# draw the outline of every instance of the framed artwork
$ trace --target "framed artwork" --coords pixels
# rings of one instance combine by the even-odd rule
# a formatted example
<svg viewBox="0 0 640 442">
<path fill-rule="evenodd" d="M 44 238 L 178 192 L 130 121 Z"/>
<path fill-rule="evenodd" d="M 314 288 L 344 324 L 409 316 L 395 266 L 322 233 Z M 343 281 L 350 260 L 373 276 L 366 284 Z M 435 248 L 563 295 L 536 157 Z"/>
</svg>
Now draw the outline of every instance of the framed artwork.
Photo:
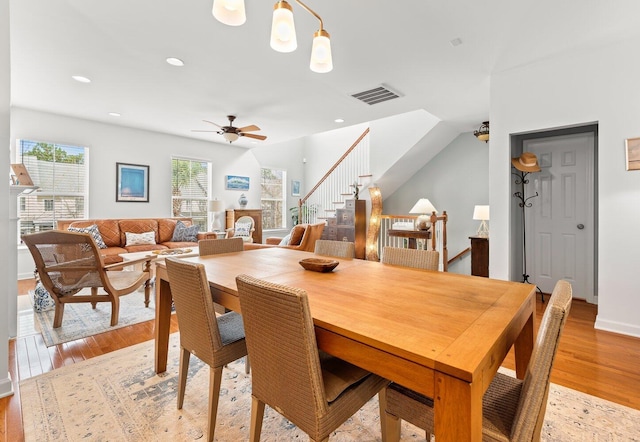
<svg viewBox="0 0 640 442">
<path fill-rule="evenodd" d="M 640 170 L 640 138 L 630 138 L 625 140 L 626 150 L 626 170 Z"/>
<path fill-rule="evenodd" d="M 250 179 L 249 177 L 230 175 L 225 176 L 225 188 L 228 190 L 240 190 L 244 191 L 249 190 L 250 184 Z"/>
<path fill-rule="evenodd" d="M 116 202 L 149 202 L 149 166 L 123 163 L 116 163 Z"/>
<path fill-rule="evenodd" d="M 294 196 L 300 196 L 300 181 L 298 180 L 292 180 L 291 195 Z"/>
</svg>

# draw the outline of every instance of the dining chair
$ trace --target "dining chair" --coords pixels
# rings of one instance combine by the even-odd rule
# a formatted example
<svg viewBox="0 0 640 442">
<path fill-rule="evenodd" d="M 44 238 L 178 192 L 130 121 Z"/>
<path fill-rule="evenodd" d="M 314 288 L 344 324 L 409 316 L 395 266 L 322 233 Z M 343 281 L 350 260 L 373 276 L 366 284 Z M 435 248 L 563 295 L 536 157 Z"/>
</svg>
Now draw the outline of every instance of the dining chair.
<svg viewBox="0 0 640 442">
<path fill-rule="evenodd" d="M 395 265 L 414 268 L 430 270 L 439 270 L 439 252 L 432 250 L 425 250 L 393 247 L 385 246 L 382 253 L 381 262 L 385 264 Z"/>
<path fill-rule="evenodd" d="M 550 382 L 550 375 L 562 331 L 570 310 L 572 295 L 572 287 L 567 281 L 559 280 L 556 284 L 542 319 L 534 349 L 523 381 L 498 372 L 489 386 L 483 397 L 483 441 L 508 441 L 527 442 L 540 440 L 540 434 L 545 414 Z M 427 435 L 433 433 L 434 423 L 433 400 L 394 383 L 387 388 L 387 405 L 385 419 L 386 433 L 388 441 L 395 442 L 400 440 L 400 424 L 402 418 L 426 431 Z"/>
<path fill-rule="evenodd" d="M 144 285 L 145 299 L 145 306 L 149 306 L 151 273 L 150 266 L 153 256 L 147 256 L 136 260 L 106 265 L 95 241 L 90 234 L 55 230 L 22 235 L 22 240 L 28 248 L 34 260 L 41 283 L 55 301 L 53 328 L 61 328 L 64 312 L 64 307 L 68 303 L 90 302 L 95 310 L 97 302 L 111 302 L 111 326 L 117 325 L 119 317 L 119 298 L 135 291 Z M 128 266 L 135 266 L 144 262 L 143 270 L 119 271 Z M 90 294 L 79 293 L 86 288 L 90 288 Z M 103 288 L 106 294 L 98 294 L 98 288 Z"/>
<path fill-rule="evenodd" d="M 381 421 L 385 407 L 385 388 L 389 381 L 319 350 L 317 346 L 313 320 L 310 311 L 307 293 L 303 290 L 267 282 L 245 275 L 238 275 L 236 280 L 241 308 L 245 326 L 247 346 L 252 363 L 252 400 L 250 441 L 259 442 L 265 405 L 269 405 L 306 433 L 312 441 L 328 441 L 330 434 L 374 396 L 379 394 Z"/>
<path fill-rule="evenodd" d="M 242 317 L 237 312 L 230 312 L 220 316 L 216 316 L 205 270 L 203 264 L 187 262 L 178 258 L 168 257 L 166 261 L 166 268 L 180 330 L 180 352 L 177 408 L 182 409 L 184 400 L 190 357 L 192 353 L 209 366 L 209 405 L 207 427 L 207 440 L 213 442 L 223 368 L 227 364 L 247 355 L 247 351 Z"/>
<path fill-rule="evenodd" d="M 199 252 L 199 256 L 204 256 L 244 251 L 244 240 L 239 237 L 231 237 L 233 238 L 215 239 L 207 239 L 198 241 Z M 214 309 L 216 313 L 223 314 L 230 311 L 223 306 L 214 302 Z M 245 359 L 245 371 L 248 375 L 250 371 L 250 364 L 248 356 Z"/>
<path fill-rule="evenodd" d="M 342 258 L 353 259 L 355 258 L 355 246 L 353 242 L 329 240 L 317 240 L 315 243 L 314 253 L 318 255 Z"/>
</svg>

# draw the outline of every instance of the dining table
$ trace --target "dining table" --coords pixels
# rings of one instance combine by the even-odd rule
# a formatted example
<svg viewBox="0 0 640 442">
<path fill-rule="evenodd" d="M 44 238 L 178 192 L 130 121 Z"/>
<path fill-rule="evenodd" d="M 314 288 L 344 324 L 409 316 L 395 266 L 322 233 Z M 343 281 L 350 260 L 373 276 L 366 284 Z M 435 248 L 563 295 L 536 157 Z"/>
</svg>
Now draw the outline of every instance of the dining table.
<svg viewBox="0 0 640 442">
<path fill-rule="evenodd" d="M 182 258 L 204 266 L 214 301 L 233 311 L 241 312 L 235 276 L 245 274 L 274 283 L 300 288 L 307 292 L 318 345 L 322 350 L 434 399 L 435 432 L 438 441 L 480 441 L 482 437 L 482 397 L 508 352 L 514 347 L 517 377 L 523 379 L 534 347 L 535 285 L 474 276 L 416 269 L 357 259 L 332 258 L 340 262 L 330 273 L 305 270 L 298 262 L 303 259 L 318 257 L 308 252 L 275 247 L 217 255 Z M 172 297 L 165 264 L 161 261 L 157 266 L 155 344 L 155 371 L 159 373 L 166 371 Z"/>
</svg>

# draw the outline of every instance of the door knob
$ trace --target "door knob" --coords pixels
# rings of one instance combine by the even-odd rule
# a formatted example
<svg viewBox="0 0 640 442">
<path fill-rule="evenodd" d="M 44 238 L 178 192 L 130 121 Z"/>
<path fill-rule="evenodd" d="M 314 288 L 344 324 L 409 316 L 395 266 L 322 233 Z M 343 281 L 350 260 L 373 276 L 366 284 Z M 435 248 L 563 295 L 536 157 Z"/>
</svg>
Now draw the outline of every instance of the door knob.
<svg viewBox="0 0 640 442">
<path fill-rule="evenodd" d="M 581 230 L 584 229 L 584 224 L 579 224 L 578 223 L 577 228 Z"/>
</svg>

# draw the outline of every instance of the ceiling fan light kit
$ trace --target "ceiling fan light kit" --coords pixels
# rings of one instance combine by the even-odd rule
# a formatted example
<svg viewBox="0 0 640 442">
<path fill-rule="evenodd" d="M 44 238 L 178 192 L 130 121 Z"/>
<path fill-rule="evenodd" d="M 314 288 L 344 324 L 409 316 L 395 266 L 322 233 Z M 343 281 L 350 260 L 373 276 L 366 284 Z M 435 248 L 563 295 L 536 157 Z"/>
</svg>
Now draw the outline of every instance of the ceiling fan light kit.
<svg viewBox="0 0 640 442">
<path fill-rule="evenodd" d="M 240 26 L 246 22 L 246 17 L 244 0 L 214 0 L 213 4 L 212 13 L 215 18 L 222 23 L 231 26 Z"/>
<path fill-rule="evenodd" d="M 260 140 L 265 140 L 267 137 L 263 135 L 253 134 L 248 132 L 260 131 L 259 127 L 255 125 L 251 125 L 240 127 L 240 128 L 233 126 L 233 122 L 237 117 L 233 115 L 228 115 L 229 125 L 227 126 L 222 126 L 214 122 L 207 120 L 203 120 L 203 122 L 214 125 L 221 130 L 193 130 L 193 132 L 214 132 L 220 135 L 222 135 L 225 140 L 231 143 L 239 139 L 239 137 L 245 137 Z"/>
</svg>

